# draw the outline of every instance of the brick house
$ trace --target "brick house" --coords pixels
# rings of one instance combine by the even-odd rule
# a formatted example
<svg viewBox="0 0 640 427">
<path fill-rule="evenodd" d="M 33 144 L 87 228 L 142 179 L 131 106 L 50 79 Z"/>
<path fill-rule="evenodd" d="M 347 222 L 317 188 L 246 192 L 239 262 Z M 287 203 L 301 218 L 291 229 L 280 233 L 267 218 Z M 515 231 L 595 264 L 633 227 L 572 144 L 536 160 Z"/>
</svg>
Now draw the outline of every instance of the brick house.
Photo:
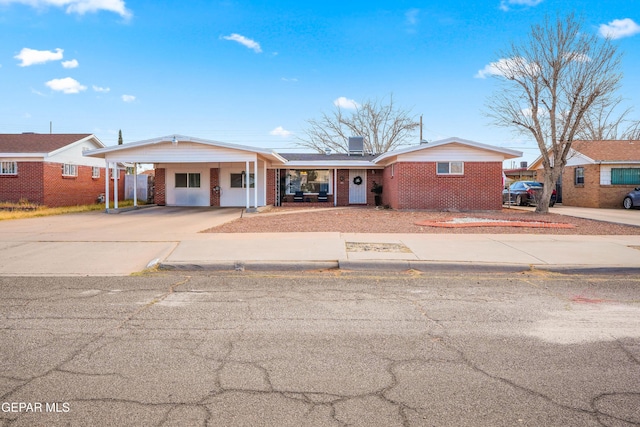
<svg viewBox="0 0 640 427">
<path fill-rule="evenodd" d="M 105 162 L 98 159 L 83 156 L 84 151 L 105 147 L 98 138 L 90 134 L 46 134 L 25 133 L 21 134 L 0 134 L 0 201 L 16 203 L 22 200 L 51 207 L 56 207 L 95 203 L 99 195 L 105 192 Z"/>
<path fill-rule="evenodd" d="M 561 179 L 562 199 L 563 205 L 580 207 L 603 208 L 621 208 L 623 199 L 627 192 L 640 185 L 640 141 L 620 140 L 607 140 L 603 141 L 573 141 Z M 543 172 L 540 158 L 529 167 L 536 170 L 540 179 Z"/>
<path fill-rule="evenodd" d="M 376 155 L 364 153 L 361 149 L 346 154 L 290 153 L 277 153 L 271 150 L 225 143 L 178 135 L 174 135 L 88 151 L 85 156 L 104 158 L 107 162 L 151 163 L 155 165 L 155 203 L 161 205 L 184 206 L 243 206 L 250 210 L 260 206 L 299 203 L 327 206 L 375 205 L 375 194 L 371 191 L 375 183 L 383 186 L 382 203 L 394 209 L 454 210 L 499 210 L 502 206 L 502 165 L 504 160 L 520 157 L 520 152 L 457 138 L 451 138 Z"/>
</svg>

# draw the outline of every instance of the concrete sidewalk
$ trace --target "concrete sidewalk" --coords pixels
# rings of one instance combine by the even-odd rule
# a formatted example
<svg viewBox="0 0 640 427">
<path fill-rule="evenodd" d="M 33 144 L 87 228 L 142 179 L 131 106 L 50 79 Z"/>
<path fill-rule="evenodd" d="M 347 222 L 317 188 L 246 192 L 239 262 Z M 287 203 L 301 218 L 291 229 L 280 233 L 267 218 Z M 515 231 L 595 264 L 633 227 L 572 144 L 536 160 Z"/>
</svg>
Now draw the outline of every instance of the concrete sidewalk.
<svg viewBox="0 0 640 427">
<path fill-rule="evenodd" d="M 334 268 L 380 270 L 488 269 L 512 271 L 522 271 L 531 269 L 570 270 L 610 269 L 640 273 L 640 236 L 572 236 L 528 234 L 363 234 L 329 232 L 323 233 L 261 233 L 241 234 L 205 233 L 201 231 L 240 217 L 243 210 L 235 208 L 180 208 L 158 207 L 112 215 L 96 212 L 0 222 L 0 276 L 118 276 L 127 275 L 155 266 L 167 269 L 265 270 Z M 638 211 L 621 211 L 627 213 L 640 215 Z"/>
<path fill-rule="evenodd" d="M 173 252 L 160 263 L 160 268 L 195 270 L 255 270 L 341 268 L 347 269 L 385 270 L 482 269 L 520 271 L 532 269 L 561 270 L 640 270 L 640 239 L 636 236 L 574 236 L 487 234 L 361 234 L 339 233 L 260 233 L 256 234 L 210 234 L 206 240 L 182 240 Z"/>
</svg>

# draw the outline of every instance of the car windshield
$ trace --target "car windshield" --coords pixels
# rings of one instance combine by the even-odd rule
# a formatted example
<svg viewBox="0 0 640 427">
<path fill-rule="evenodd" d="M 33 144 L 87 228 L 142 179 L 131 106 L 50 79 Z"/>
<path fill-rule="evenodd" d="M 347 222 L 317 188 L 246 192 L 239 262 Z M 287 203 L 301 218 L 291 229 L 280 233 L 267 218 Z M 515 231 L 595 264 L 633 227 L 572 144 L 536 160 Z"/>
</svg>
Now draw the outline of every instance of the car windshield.
<svg viewBox="0 0 640 427">
<path fill-rule="evenodd" d="M 524 184 L 528 187 L 538 188 L 542 188 L 543 186 L 543 184 L 538 182 L 528 182 Z"/>
</svg>

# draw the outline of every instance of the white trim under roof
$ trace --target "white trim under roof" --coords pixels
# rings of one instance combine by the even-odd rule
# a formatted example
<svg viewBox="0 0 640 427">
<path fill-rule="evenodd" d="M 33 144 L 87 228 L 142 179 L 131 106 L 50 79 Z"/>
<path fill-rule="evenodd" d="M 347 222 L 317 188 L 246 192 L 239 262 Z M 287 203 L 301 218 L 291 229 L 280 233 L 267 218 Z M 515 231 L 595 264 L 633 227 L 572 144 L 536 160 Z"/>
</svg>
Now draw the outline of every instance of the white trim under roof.
<svg viewBox="0 0 640 427">
<path fill-rule="evenodd" d="M 163 143 L 172 142 L 174 138 L 179 142 L 194 142 L 200 144 L 223 148 L 249 152 L 273 157 L 273 159 L 282 163 L 286 163 L 286 159 L 281 156 L 272 150 L 265 149 L 210 140 L 176 134 L 172 135 L 145 140 L 93 150 L 86 151 L 83 155 L 88 156 L 105 158 L 104 154 L 114 153 L 120 151 L 141 147 Z"/>
<path fill-rule="evenodd" d="M 413 152 L 445 145 L 449 144 L 456 143 L 480 149 L 499 153 L 504 155 L 505 159 L 522 157 L 523 153 L 519 151 L 493 146 L 477 142 L 454 137 L 437 141 L 421 144 L 398 150 L 390 151 L 379 156 L 372 162 L 379 163 L 384 160 L 392 157 Z"/>
<path fill-rule="evenodd" d="M 370 161 L 333 160 L 333 161 L 326 160 L 322 161 L 310 161 L 298 160 L 296 161 L 288 161 L 282 168 L 290 169 L 309 168 L 320 169 L 318 168 L 333 169 L 384 169 L 384 166 L 375 164 Z"/>
<path fill-rule="evenodd" d="M 51 152 L 48 153 L 48 156 L 53 156 L 59 153 L 67 150 L 75 146 L 83 143 L 88 141 L 92 141 L 96 143 L 100 147 L 104 148 L 105 146 L 93 133 L 84 138 L 78 140 Z M 102 148 L 97 148 L 100 149 Z"/>
</svg>

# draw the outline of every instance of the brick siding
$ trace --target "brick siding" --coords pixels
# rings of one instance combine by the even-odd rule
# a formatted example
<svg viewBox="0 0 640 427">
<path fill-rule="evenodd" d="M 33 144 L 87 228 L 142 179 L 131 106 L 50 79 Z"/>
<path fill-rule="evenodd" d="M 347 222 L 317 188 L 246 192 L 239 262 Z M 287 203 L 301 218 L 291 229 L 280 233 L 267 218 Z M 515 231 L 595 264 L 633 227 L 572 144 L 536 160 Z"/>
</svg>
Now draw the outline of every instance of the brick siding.
<svg viewBox="0 0 640 427">
<path fill-rule="evenodd" d="M 568 206 L 595 208 L 621 208 L 624 196 L 636 186 L 632 185 L 600 185 L 600 165 L 585 165 L 577 166 L 565 167 L 562 178 L 563 197 L 562 204 Z M 584 167 L 584 185 L 575 185 L 575 171 L 576 167 Z"/>
<path fill-rule="evenodd" d="M 77 165 L 77 177 L 62 177 L 62 164 L 45 162 L 18 162 L 18 176 L 12 176 L 0 177 L 0 201 L 18 202 L 21 198 L 31 202 L 51 207 L 82 205 L 96 203 L 99 195 L 104 193 L 105 168 L 101 168 L 99 178 L 92 178 L 92 166 Z M 124 171 L 120 171 L 119 200 L 124 200 Z M 113 196 L 113 180 L 110 190 Z"/>
<path fill-rule="evenodd" d="M 155 204 L 162 206 L 166 205 L 166 198 L 165 200 L 166 195 L 165 191 L 166 185 L 166 181 L 165 177 L 166 169 L 164 168 L 156 168 L 155 171 L 155 189 L 154 200 Z"/>
<path fill-rule="evenodd" d="M 43 162 L 17 162 L 18 174 L 14 175 L 0 176 L 0 201 L 16 203 L 23 199 L 36 204 L 44 204 Z"/>
<path fill-rule="evenodd" d="M 460 176 L 450 175 L 436 175 L 436 162 L 400 162 L 394 164 L 394 177 L 391 176 L 391 166 L 386 167 L 383 175 L 384 179 L 383 202 L 395 209 L 456 210 L 464 211 L 477 210 L 500 210 L 502 206 L 501 194 L 502 186 L 502 164 L 498 162 L 464 162 L 464 174 Z"/>
<path fill-rule="evenodd" d="M 219 173 L 219 168 L 210 168 L 210 206 L 214 206 L 218 207 L 220 206 Z M 215 191 L 214 187 L 218 187 L 218 191 Z"/>
</svg>

